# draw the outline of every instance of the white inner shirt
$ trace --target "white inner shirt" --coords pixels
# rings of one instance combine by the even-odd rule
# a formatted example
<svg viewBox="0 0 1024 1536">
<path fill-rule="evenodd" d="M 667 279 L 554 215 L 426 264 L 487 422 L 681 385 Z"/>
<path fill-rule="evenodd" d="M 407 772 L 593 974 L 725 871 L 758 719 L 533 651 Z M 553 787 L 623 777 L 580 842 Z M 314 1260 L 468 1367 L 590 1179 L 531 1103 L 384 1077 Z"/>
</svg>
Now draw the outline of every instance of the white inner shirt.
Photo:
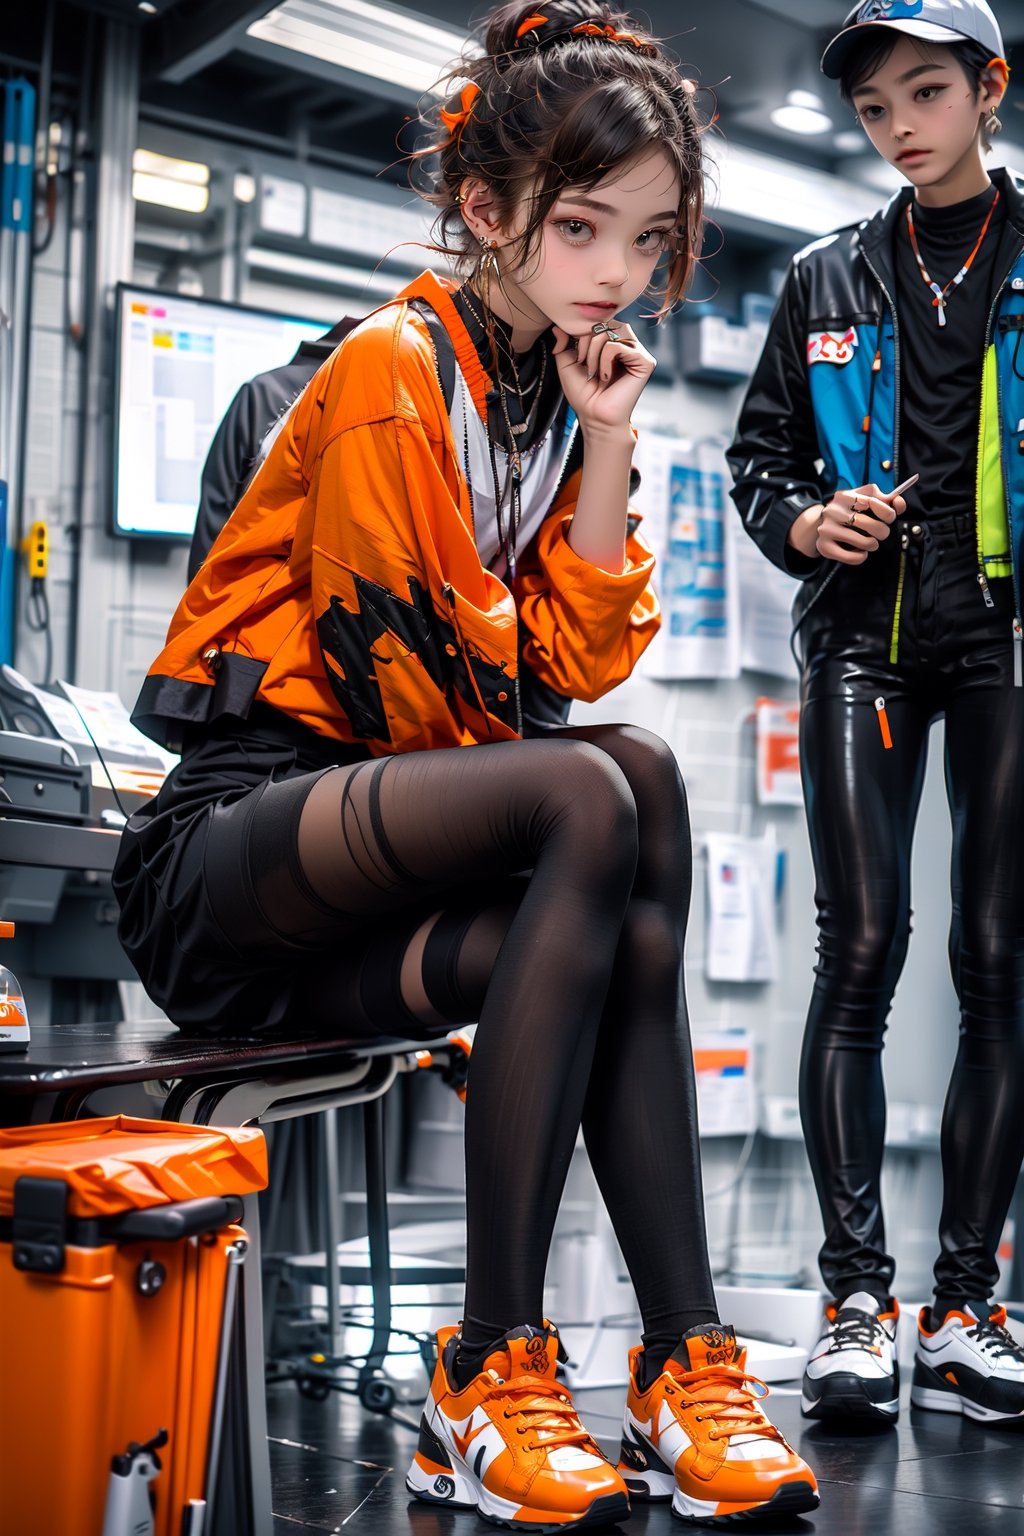
<svg viewBox="0 0 1024 1536">
<path fill-rule="evenodd" d="M 450 419 L 459 456 L 464 462 L 468 443 L 468 464 L 462 462 L 471 488 L 475 541 L 482 563 L 502 580 L 506 579 L 507 564 L 504 553 L 500 551 L 495 505 L 494 479 L 487 430 L 475 406 L 462 371 L 457 365 Z M 520 522 L 515 542 L 518 555 L 522 555 L 547 514 L 558 490 L 578 426 L 574 412 L 559 408 L 546 432 L 527 450 L 521 452 Z M 508 477 L 508 453 L 497 445 L 493 449 L 499 487 L 505 488 Z M 501 509 L 504 526 L 511 513 L 511 486 L 507 488 Z"/>
</svg>

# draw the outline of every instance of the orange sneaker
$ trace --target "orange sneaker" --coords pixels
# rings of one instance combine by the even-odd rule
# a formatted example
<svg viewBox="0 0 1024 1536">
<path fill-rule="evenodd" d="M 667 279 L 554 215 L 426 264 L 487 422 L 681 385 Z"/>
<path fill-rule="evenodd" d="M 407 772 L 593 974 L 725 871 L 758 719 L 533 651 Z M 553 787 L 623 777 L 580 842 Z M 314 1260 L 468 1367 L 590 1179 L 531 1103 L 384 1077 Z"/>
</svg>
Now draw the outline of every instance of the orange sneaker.
<svg viewBox="0 0 1024 1536">
<path fill-rule="evenodd" d="M 814 1474 L 765 1416 L 758 1400 L 767 1395 L 767 1386 L 746 1373 L 745 1350 L 738 1347 L 733 1329 L 720 1325 L 706 1325 L 688 1331 L 679 1347 L 685 1359 L 669 1358 L 661 1375 L 643 1392 L 637 1384 L 640 1347 L 630 1352 L 630 1377 L 619 1466 L 632 1500 L 672 1500 L 672 1514 L 691 1521 L 710 1522 L 764 1513 L 792 1516 L 815 1509 L 820 1501 Z"/>
<path fill-rule="evenodd" d="M 450 1379 L 459 1333 L 453 1326 L 438 1331 L 438 1360 L 421 1419 L 419 1444 L 405 1482 L 408 1490 L 419 1499 L 453 1508 L 472 1508 L 492 1524 L 539 1533 L 570 1527 L 610 1523 L 629 1516 L 629 1501 L 623 1480 L 581 1424 L 568 1390 L 555 1380 L 559 1336 L 550 1323 L 539 1329 L 526 1325 L 513 1329 L 486 1359 L 484 1369 L 460 1392 Z"/>
</svg>

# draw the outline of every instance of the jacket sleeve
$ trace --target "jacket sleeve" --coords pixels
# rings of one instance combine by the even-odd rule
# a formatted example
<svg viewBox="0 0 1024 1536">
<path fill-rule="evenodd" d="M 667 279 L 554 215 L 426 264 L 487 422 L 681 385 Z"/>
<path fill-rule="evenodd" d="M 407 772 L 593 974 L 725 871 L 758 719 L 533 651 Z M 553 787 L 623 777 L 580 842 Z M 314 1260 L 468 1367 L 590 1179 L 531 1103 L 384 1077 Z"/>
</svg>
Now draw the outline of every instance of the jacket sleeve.
<svg viewBox="0 0 1024 1536">
<path fill-rule="evenodd" d="M 731 493 L 746 530 L 771 562 L 791 575 L 805 579 L 820 567 L 820 561 L 808 559 L 785 544 L 791 525 L 806 508 L 826 499 L 829 492 L 818 471 L 819 451 L 806 362 L 806 309 L 799 256 L 792 264 L 770 324 L 767 340 L 742 404 L 735 440 L 726 454 L 735 480 Z"/>
<path fill-rule="evenodd" d="M 655 558 L 631 523 L 626 544 L 626 565 L 621 573 L 610 573 L 582 559 L 572 548 L 568 539 L 579 481 L 574 476 L 540 528 L 531 558 L 513 586 L 518 612 L 525 631 L 524 660 L 542 682 L 567 697 L 591 703 L 627 678 L 660 626 L 660 609 L 651 581 Z"/>
</svg>

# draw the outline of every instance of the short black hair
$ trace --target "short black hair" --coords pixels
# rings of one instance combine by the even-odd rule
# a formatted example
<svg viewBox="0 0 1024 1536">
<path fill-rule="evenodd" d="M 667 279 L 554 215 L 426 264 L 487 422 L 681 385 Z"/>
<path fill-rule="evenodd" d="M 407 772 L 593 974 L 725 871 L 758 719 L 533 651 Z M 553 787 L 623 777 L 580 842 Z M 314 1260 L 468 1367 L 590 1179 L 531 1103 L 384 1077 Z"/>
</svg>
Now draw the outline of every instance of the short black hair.
<svg viewBox="0 0 1024 1536">
<path fill-rule="evenodd" d="M 853 92 L 887 61 L 901 37 L 909 35 L 894 28 L 871 28 L 851 46 L 844 62 L 839 82 L 843 100 L 852 104 Z M 958 39 L 948 44 L 927 42 L 927 48 L 950 53 L 962 66 L 977 95 L 981 88 L 983 77 L 990 60 L 988 50 L 974 40 Z M 926 43 L 925 39 L 915 39 L 920 43 Z"/>
</svg>

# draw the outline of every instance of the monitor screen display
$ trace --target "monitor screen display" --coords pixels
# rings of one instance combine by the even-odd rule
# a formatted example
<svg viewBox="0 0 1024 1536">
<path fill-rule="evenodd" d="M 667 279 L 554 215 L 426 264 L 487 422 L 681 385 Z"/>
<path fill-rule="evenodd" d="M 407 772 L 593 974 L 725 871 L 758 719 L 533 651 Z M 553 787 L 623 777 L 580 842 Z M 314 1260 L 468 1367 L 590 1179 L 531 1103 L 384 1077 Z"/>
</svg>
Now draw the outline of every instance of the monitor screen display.
<svg viewBox="0 0 1024 1536">
<path fill-rule="evenodd" d="M 216 429 L 239 387 L 255 375 L 290 362 L 302 341 L 322 335 L 334 321 L 309 320 L 236 305 L 119 285 L 116 322 L 117 370 L 114 458 L 114 533 L 131 537 L 192 538 L 199 498 L 201 472 Z"/>
</svg>

